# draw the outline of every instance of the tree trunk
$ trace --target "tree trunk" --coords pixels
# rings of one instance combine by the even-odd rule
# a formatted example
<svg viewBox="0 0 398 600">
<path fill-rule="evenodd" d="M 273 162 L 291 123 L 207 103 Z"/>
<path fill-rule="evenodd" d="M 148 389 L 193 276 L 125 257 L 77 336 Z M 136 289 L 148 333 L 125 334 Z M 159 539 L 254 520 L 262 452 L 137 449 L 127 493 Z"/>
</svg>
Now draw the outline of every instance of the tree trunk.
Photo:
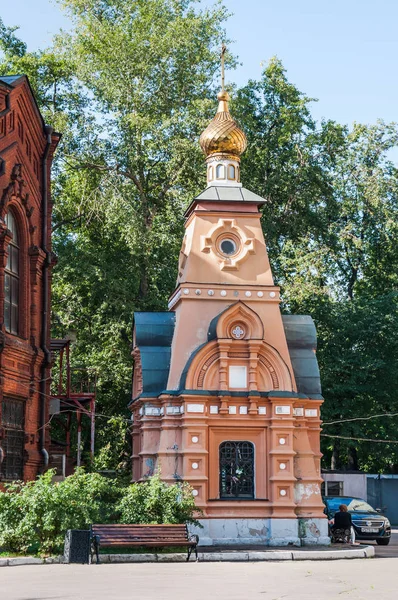
<svg viewBox="0 0 398 600">
<path fill-rule="evenodd" d="M 333 447 L 333 451 L 331 461 L 331 469 L 333 470 L 337 470 L 341 468 L 340 449 L 340 439 L 335 439 Z"/>
<path fill-rule="evenodd" d="M 359 470 L 358 462 L 358 458 L 357 451 L 355 447 L 351 446 L 348 450 L 348 469 L 356 471 Z"/>
</svg>

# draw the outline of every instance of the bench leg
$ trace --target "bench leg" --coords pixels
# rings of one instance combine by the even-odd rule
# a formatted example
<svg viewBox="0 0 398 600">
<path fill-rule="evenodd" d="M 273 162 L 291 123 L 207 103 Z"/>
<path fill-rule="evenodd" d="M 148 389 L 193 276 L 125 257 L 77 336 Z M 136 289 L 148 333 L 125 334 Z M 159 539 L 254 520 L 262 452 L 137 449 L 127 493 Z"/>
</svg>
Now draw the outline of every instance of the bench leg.
<svg viewBox="0 0 398 600">
<path fill-rule="evenodd" d="M 188 549 L 187 562 L 189 561 L 193 550 L 195 553 L 196 562 L 198 562 L 198 557 L 197 544 L 194 546 L 190 546 Z"/>
<path fill-rule="evenodd" d="M 99 558 L 99 536 L 93 536 L 92 541 L 92 545 L 91 543 L 92 548 L 91 555 L 91 559 L 92 561 L 93 554 L 93 550 L 94 550 L 96 557 L 97 564 L 98 564 L 100 563 Z"/>
</svg>

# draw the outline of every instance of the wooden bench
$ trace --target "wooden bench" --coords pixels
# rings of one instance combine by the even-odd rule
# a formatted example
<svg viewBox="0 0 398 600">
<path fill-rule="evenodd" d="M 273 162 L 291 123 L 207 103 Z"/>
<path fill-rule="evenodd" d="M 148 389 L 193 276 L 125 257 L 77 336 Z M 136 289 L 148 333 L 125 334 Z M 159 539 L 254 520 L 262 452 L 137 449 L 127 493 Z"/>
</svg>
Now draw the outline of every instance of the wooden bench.
<svg viewBox="0 0 398 600">
<path fill-rule="evenodd" d="M 97 560 L 97 564 L 99 564 L 99 547 L 148 547 L 152 548 L 173 547 L 187 547 L 188 552 L 187 561 L 189 561 L 192 551 L 195 552 L 196 560 L 198 560 L 197 547 L 199 539 L 198 535 L 190 535 L 186 524 L 168 525 L 107 524 L 93 524 L 91 527 L 91 560 L 95 551 Z"/>
</svg>

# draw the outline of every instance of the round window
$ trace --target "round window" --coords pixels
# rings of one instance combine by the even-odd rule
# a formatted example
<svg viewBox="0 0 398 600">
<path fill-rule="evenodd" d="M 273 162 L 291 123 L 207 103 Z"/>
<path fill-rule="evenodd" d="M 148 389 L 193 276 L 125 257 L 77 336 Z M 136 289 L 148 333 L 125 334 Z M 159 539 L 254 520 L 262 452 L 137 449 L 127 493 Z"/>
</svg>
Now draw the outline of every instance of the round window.
<svg viewBox="0 0 398 600">
<path fill-rule="evenodd" d="M 231 239 L 223 239 L 220 244 L 220 248 L 223 254 L 227 255 L 228 256 L 232 255 L 236 253 L 237 247 L 236 242 Z"/>
</svg>

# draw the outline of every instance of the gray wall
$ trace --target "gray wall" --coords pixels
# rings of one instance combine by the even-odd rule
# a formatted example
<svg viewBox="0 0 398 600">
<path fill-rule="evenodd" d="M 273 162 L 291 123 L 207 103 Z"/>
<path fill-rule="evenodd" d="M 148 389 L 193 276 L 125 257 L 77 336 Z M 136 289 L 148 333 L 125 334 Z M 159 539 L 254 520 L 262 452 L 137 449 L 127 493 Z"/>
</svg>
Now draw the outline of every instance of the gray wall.
<svg viewBox="0 0 398 600">
<path fill-rule="evenodd" d="M 343 491 L 342 495 L 356 497 L 366 499 L 367 497 L 367 478 L 366 474 L 362 473 L 357 474 L 351 473 L 323 473 L 322 478 L 326 481 L 343 481 Z"/>
</svg>

